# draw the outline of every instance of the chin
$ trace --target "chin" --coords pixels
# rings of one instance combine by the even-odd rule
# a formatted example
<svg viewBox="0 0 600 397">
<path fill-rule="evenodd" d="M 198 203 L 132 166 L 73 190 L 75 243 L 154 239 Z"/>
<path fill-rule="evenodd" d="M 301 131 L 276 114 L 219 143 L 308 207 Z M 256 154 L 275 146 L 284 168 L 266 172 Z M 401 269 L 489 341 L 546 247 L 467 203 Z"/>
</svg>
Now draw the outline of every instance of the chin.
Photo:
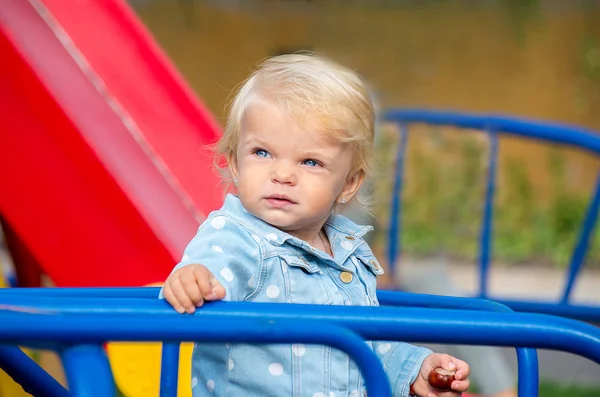
<svg viewBox="0 0 600 397">
<path fill-rule="evenodd" d="M 262 220 L 277 228 L 282 230 L 285 231 L 289 229 L 293 228 L 294 223 L 291 220 L 287 219 L 282 219 L 281 217 L 275 216 L 259 216 Z"/>
</svg>

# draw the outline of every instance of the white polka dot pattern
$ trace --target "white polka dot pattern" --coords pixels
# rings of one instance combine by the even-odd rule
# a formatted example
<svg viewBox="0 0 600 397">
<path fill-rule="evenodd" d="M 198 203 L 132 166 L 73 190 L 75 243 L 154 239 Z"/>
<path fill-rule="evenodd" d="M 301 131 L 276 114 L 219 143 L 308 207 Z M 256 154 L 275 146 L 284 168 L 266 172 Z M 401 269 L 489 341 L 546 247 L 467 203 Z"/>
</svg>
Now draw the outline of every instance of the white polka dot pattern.
<svg viewBox="0 0 600 397">
<path fill-rule="evenodd" d="M 281 364 L 279 363 L 273 363 L 271 364 L 270 364 L 268 369 L 271 375 L 276 376 L 278 376 L 282 374 L 283 372 L 283 368 Z"/>
<path fill-rule="evenodd" d="M 274 285 L 272 285 L 268 287 L 266 293 L 269 298 L 273 299 L 277 298 L 280 294 L 280 288 Z"/>
<path fill-rule="evenodd" d="M 214 218 L 213 218 L 210 223 L 211 225 L 214 229 L 219 230 L 223 228 L 225 226 L 226 222 L 226 218 L 223 216 L 218 216 Z"/>
<path fill-rule="evenodd" d="M 353 247 L 352 243 L 351 243 L 348 241 L 345 240 L 340 242 L 340 246 L 344 249 L 348 251 L 352 249 Z"/>
<path fill-rule="evenodd" d="M 224 268 L 220 271 L 220 275 L 228 282 L 229 282 L 233 281 L 234 277 L 233 273 L 232 272 L 229 268 Z"/>
<path fill-rule="evenodd" d="M 391 346 L 389 343 L 384 343 L 379 346 L 378 350 L 381 354 L 385 354 L 390 350 Z"/>
<path fill-rule="evenodd" d="M 313 251 L 309 244 L 261 222 L 254 222 L 254 218 L 242 212 L 242 206 L 213 214 L 198 231 L 196 236 L 182 255 L 182 263 L 203 263 L 227 290 L 227 301 L 285 302 L 333 305 L 366 305 L 372 303 L 364 297 L 374 293 L 366 287 L 375 281 L 375 273 L 356 268 L 362 264 L 375 269 L 373 255 L 361 238 L 351 238 L 334 227 L 328 229 L 333 251 L 338 254 L 335 259 L 341 269 L 355 270 L 353 283 L 341 285 L 343 294 L 338 290 L 339 273 L 331 272 L 325 264 L 322 252 Z M 365 397 L 364 381 L 356 370 L 349 372 L 347 379 L 339 384 L 327 382 L 326 375 L 347 371 L 347 358 L 332 355 L 329 361 L 322 360 L 326 347 L 293 342 L 287 345 L 265 345 L 264 353 L 237 342 L 230 344 L 222 342 L 205 344 L 197 343 L 194 347 L 194 363 L 190 378 L 194 394 L 206 396 L 223 394 L 230 390 L 242 396 L 247 388 L 249 394 L 264 395 L 270 392 L 289 396 L 293 392 L 311 397 Z M 382 358 L 400 351 L 404 355 L 404 347 L 396 348 L 396 344 L 383 342 L 364 342 Z M 391 356 L 389 372 L 395 375 L 403 363 L 393 364 Z M 319 370 L 311 372 L 313 359 L 318 361 Z M 296 367 L 300 373 L 293 373 Z M 414 356 L 411 350 L 407 355 Z"/>
<path fill-rule="evenodd" d="M 208 380 L 206 384 L 206 387 L 209 392 L 212 393 L 212 390 L 213 392 L 215 386 L 215 382 L 212 380 Z"/>
<path fill-rule="evenodd" d="M 292 351 L 294 355 L 299 357 L 303 356 L 306 352 L 306 348 L 305 345 L 301 344 L 293 344 L 292 347 Z"/>
</svg>

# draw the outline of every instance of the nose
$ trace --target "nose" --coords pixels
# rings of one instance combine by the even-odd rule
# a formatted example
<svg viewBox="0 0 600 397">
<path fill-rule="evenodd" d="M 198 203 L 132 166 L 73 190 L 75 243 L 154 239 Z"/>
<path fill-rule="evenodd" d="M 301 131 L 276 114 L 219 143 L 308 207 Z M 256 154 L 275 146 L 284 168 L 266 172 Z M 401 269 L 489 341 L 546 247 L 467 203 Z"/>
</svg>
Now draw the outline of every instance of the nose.
<svg viewBox="0 0 600 397">
<path fill-rule="evenodd" d="M 284 161 L 277 161 L 273 163 L 272 174 L 271 178 L 272 182 L 282 184 L 295 185 L 297 180 L 296 171 L 294 165 L 288 162 Z"/>
</svg>

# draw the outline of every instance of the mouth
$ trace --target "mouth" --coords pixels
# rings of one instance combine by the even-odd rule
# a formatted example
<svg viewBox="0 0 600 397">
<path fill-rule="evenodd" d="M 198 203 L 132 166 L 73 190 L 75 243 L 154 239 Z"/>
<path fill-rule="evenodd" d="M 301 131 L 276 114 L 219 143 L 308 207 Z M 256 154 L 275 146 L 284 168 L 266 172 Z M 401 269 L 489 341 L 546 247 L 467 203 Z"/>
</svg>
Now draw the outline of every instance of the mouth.
<svg viewBox="0 0 600 397">
<path fill-rule="evenodd" d="M 282 195 L 276 194 L 275 195 L 271 195 L 264 198 L 269 202 L 269 203 L 279 205 L 297 204 L 298 203 L 286 195 Z"/>
</svg>

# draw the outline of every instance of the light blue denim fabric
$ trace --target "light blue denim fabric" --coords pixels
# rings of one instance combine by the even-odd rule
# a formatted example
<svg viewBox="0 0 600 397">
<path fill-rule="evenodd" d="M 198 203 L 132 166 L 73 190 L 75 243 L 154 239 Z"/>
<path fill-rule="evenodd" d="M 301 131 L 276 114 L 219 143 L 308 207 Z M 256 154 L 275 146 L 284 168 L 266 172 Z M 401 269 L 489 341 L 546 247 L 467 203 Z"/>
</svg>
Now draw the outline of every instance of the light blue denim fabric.
<svg viewBox="0 0 600 397">
<path fill-rule="evenodd" d="M 333 214 L 324 226 L 334 254 L 334 258 L 302 241 L 266 223 L 247 212 L 237 197 L 228 195 L 222 208 L 209 215 L 185 250 L 182 260 L 174 270 L 197 262 L 207 267 L 226 289 L 226 301 L 237 301 L 339 305 L 377 306 L 376 287 L 376 276 L 383 274 L 383 270 L 362 237 L 371 230 L 372 226 L 359 226 L 343 216 Z M 296 344 L 290 345 L 266 345 L 195 343 L 192 361 L 192 397 L 213 396 L 269 396 L 320 397 L 364 396 L 365 385 L 357 367 L 344 352 L 325 346 Z M 395 396 L 408 396 L 410 384 L 414 382 L 424 358 L 432 352 L 428 349 L 398 342 L 367 342 L 381 359 L 392 386 Z M 345 283 L 340 276 L 344 272 L 351 272 L 352 280 Z"/>
</svg>

